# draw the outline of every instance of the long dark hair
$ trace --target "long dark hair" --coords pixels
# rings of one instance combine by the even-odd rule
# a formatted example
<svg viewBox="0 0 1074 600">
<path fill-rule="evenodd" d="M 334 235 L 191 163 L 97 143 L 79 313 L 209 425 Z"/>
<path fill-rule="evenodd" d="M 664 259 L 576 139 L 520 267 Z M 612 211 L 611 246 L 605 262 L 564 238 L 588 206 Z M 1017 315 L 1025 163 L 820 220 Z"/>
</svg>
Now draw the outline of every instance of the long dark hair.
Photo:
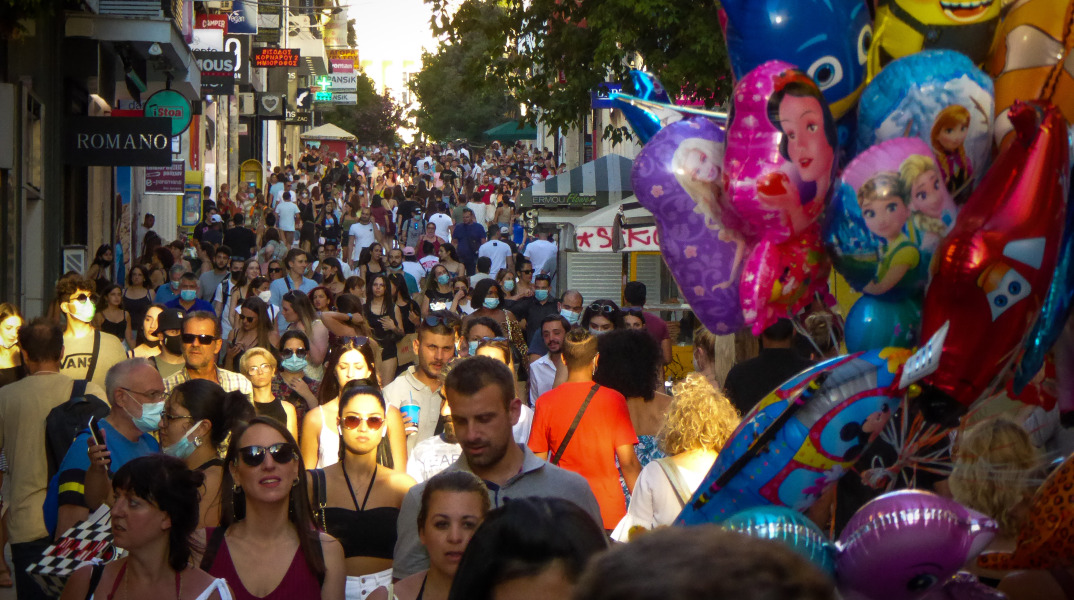
<svg viewBox="0 0 1074 600">
<path fill-rule="evenodd" d="M 241 439 L 248 429 L 256 425 L 263 425 L 271 428 L 281 435 L 294 449 L 294 459 L 298 464 L 298 478 L 289 495 L 288 519 L 295 528 L 299 539 L 299 547 L 308 567 L 319 580 L 323 580 L 326 570 L 323 554 L 320 545 L 320 536 L 314 520 L 307 489 L 306 471 L 297 442 L 284 425 L 271 417 L 256 417 L 233 432 L 225 459 L 225 465 L 229 467 L 238 464 Z M 245 496 L 241 489 L 236 493 L 233 489 L 234 481 L 230 474 L 230 468 L 224 468 L 225 478 L 221 485 L 223 501 L 223 509 L 221 517 L 221 527 L 226 527 L 245 517 Z M 197 507 L 197 501 L 192 504 Z"/>
<path fill-rule="evenodd" d="M 807 97 L 816 99 L 822 110 L 824 128 L 826 140 L 834 154 L 838 148 L 838 132 L 826 100 L 815 82 L 803 72 L 797 69 L 789 69 L 780 73 L 774 82 L 775 92 L 770 96 L 767 106 L 767 114 L 769 121 L 782 133 L 779 148 L 780 153 L 785 160 L 790 160 L 788 148 L 789 138 L 783 131 L 779 113 L 781 103 L 786 95 L 798 97 Z"/>
<path fill-rule="evenodd" d="M 219 384 L 203 379 L 191 379 L 175 387 L 172 393 L 174 399 L 178 399 L 182 406 L 189 411 L 194 423 L 204 420 L 209 421 L 211 429 L 210 442 L 218 449 L 226 440 L 232 430 L 255 416 L 254 409 L 246 395 L 239 391 L 226 392 Z"/>
<path fill-rule="evenodd" d="M 243 301 L 240 308 L 240 317 L 242 309 L 250 310 L 256 313 L 258 317 L 257 330 L 257 346 L 268 349 L 271 348 L 270 335 L 270 327 L 275 326 L 274 322 L 270 319 L 268 311 L 268 305 L 255 294 L 246 297 Z"/>
<path fill-rule="evenodd" d="M 330 348 L 324 360 L 325 373 L 319 390 L 318 397 L 320 404 L 324 404 L 336 398 L 341 392 L 341 386 L 336 373 L 336 367 L 342 355 L 351 350 L 356 350 L 363 356 L 371 370 L 370 385 L 380 388 L 380 383 L 370 337 L 351 337 L 344 338 Z"/>
<path fill-rule="evenodd" d="M 362 395 L 373 396 L 379 403 L 386 416 L 387 416 L 387 403 L 379 387 L 369 385 L 369 380 L 355 380 L 349 382 L 343 386 L 337 412 L 338 422 L 342 423 L 344 410 L 350 400 L 357 396 Z M 339 461 L 343 464 L 346 451 L 346 446 L 344 442 L 341 427 L 338 432 L 339 434 Z M 383 435 L 386 439 L 387 434 Z"/>
</svg>

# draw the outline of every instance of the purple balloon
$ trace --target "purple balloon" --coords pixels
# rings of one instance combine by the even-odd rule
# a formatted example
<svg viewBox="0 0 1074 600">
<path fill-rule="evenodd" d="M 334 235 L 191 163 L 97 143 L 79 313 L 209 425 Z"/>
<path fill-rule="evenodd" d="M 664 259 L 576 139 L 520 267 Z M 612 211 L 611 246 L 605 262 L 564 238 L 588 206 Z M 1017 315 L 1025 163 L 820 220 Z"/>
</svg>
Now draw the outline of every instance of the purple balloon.
<svg viewBox="0 0 1074 600">
<path fill-rule="evenodd" d="M 885 494 L 867 503 L 851 518 L 839 538 L 836 566 L 838 585 L 844 600 L 917 600 L 938 589 L 969 560 L 977 555 L 991 542 L 999 528 L 995 521 L 952 500 L 922 490 L 904 490 Z"/>
<path fill-rule="evenodd" d="M 655 216 L 664 259 L 692 310 L 708 329 L 717 334 L 731 334 L 743 326 L 738 290 L 739 273 L 746 246 L 737 233 L 723 229 L 719 219 L 719 198 L 722 193 L 722 168 L 725 132 L 706 117 L 698 117 L 673 123 L 660 130 L 644 147 L 635 160 L 632 170 L 633 189 L 641 205 Z"/>
</svg>

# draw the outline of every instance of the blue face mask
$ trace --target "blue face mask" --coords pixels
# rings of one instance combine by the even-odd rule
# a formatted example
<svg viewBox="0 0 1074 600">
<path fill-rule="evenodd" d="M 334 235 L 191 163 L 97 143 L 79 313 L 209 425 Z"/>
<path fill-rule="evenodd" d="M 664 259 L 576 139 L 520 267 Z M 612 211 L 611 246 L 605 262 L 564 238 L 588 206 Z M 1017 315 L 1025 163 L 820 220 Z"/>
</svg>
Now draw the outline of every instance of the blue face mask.
<svg viewBox="0 0 1074 600">
<path fill-rule="evenodd" d="M 172 289 L 174 290 L 178 290 L 179 286 L 179 281 L 171 281 L 170 284 Z"/>
<path fill-rule="evenodd" d="M 608 332 L 604 330 L 600 330 L 590 327 L 589 330 L 590 334 L 594 336 L 600 336 Z"/>
<path fill-rule="evenodd" d="M 307 365 L 307 359 L 303 357 L 301 358 L 295 355 L 289 356 L 291 357 L 286 358 L 280 363 L 283 368 L 289 372 L 296 373 L 304 370 Z"/>
<path fill-rule="evenodd" d="M 200 440 L 196 443 L 189 440 L 189 435 L 201 424 L 200 420 L 184 433 L 183 437 L 174 444 L 165 447 L 161 450 L 164 454 L 185 460 L 200 446 Z"/>
<path fill-rule="evenodd" d="M 469 341 L 468 344 L 469 356 L 475 356 L 479 345 L 479 341 Z"/>
<path fill-rule="evenodd" d="M 195 300 L 197 292 L 196 290 L 183 290 L 180 292 L 181 300 L 189 302 Z"/>
<path fill-rule="evenodd" d="M 141 415 L 137 417 L 134 416 L 124 409 L 132 419 L 133 423 L 138 429 L 144 433 L 148 433 L 158 430 L 165 406 L 164 400 L 153 403 L 141 404 Z M 134 400 L 137 401 L 133 396 L 129 396 Z"/>
<path fill-rule="evenodd" d="M 536 300 L 542 302 L 548 299 L 549 291 L 545 289 L 539 289 L 535 291 L 535 296 Z"/>
<path fill-rule="evenodd" d="M 485 298 L 483 304 L 484 307 L 488 309 L 495 309 L 499 304 L 499 298 Z"/>
<path fill-rule="evenodd" d="M 502 285 L 505 290 L 509 292 L 513 291 L 515 288 L 515 282 L 512 280 L 505 280 Z"/>
<path fill-rule="evenodd" d="M 565 308 L 560 311 L 561 316 L 563 316 L 568 322 L 572 326 L 576 325 L 580 322 L 581 314 L 582 313 L 569 310 Z"/>
<path fill-rule="evenodd" d="M 436 277 L 437 283 L 441 285 L 447 285 L 450 281 L 450 276 L 446 274 L 442 274 Z"/>
</svg>

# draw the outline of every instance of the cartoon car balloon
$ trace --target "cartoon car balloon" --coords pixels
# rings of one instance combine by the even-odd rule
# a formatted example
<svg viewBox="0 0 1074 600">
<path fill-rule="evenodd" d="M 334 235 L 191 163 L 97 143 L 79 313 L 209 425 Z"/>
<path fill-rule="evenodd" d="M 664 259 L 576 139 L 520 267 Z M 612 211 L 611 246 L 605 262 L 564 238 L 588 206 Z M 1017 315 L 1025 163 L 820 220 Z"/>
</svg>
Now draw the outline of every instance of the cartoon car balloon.
<svg viewBox="0 0 1074 600">
<path fill-rule="evenodd" d="M 691 308 L 704 325 L 717 334 L 733 333 L 743 326 L 738 291 L 739 274 L 746 250 L 743 236 L 724 227 L 720 220 L 723 187 L 722 170 L 724 131 L 705 117 L 696 117 L 670 124 L 655 134 L 638 155 L 632 168 L 632 184 L 639 202 L 656 217 L 663 258 Z"/>
<path fill-rule="evenodd" d="M 814 366 L 785 382 L 749 412 L 717 458 L 712 468 L 677 518 L 676 524 L 687 525 L 711 522 L 721 523 L 736 513 L 752 507 L 771 505 L 785 506 L 800 511 L 808 508 L 835 483 L 877 437 L 900 403 L 905 389 L 912 383 L 935 368 L 945 332 L 941 331 L 917 353 L 902 348 L 889 348 L 835 358 Z"/>
<path fill-rule="evenodd" d="M 927 291 L 923 310 L 922 335 L 929 335 L 948 322 L 951 331 L 943 350 L 940 369 L 925 380 L 926 401 L 933 402 L 947 398 L 967 407 L 993 390 L 1018 358 L 1020 346 L 1037 319 L 1056 268 L 1064 227 L 1069 176 L 1069 154 L 1066 122 L 1055 106 L 1019 102 L 1010 110 L 1010 119 L 1015 128 L 1016 140 L 997 156 L 996 161 L 961 211 L 952 230 L 937 249 L 936 272 Z"/>
<path fill-rule="evenodd" d="M 839 537 L 837 559 L 837 585 L 844 600 L 917 600 L 942 586 L 967 562 L 982 552 L 996 535 L 998 527 L 995 521 L 952 500 L 922 490 L 903 490 L 885 494 L 867 503 L 850 519 Z"/>
<path fill-rule="evenodd" d="M 864 90 L 858 108 L 857 149 L 862 151 L 884 141 L 901 137 L 918 137 L 929 144 L 944 177 L 945 184 L 957 202 L 963 199 L 987 168 L 991 154 L 993 111 L 993 85 L 991 79 L 962 54 L 947 50 L 932 50 L 904 57 L 889 64 Z"/>
</svg>

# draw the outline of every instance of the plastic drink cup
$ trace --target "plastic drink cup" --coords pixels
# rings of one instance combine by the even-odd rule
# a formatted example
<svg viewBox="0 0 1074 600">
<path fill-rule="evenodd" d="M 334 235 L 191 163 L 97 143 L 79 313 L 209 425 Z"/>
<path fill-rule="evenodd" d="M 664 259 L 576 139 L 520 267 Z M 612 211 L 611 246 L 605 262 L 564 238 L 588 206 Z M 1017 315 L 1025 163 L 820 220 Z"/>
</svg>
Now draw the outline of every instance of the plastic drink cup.
<svg viewBox="0 0 1074 600">
<path fill-rule="evenodd" d="M 410 422 L 406 427 L 406 433 L 409 434 L 417 433 L 421 406 L 417 404 L 403 404 L 400 408 L 402 415 L 409 418 Z"/>
</svg>

